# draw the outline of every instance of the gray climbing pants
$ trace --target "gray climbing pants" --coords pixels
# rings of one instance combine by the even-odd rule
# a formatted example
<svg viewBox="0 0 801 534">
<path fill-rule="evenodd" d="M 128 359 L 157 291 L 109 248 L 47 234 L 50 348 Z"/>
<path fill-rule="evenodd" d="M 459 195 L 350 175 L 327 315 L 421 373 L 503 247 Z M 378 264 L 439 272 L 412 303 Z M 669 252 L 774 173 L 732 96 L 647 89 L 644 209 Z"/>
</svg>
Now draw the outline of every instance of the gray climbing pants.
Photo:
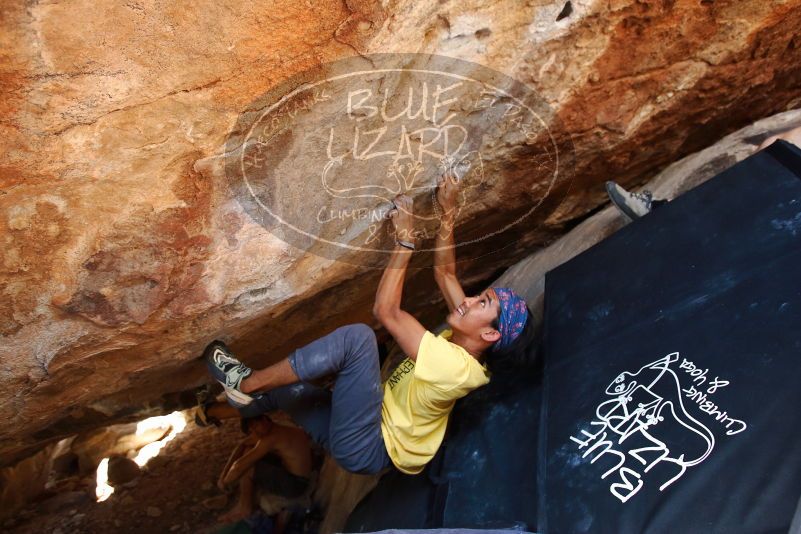
<svg viewBox="0 0 801 534">
<path fill-rule="evenodd" d="M 375 474 L 393 464 L 388 456 L 381 431 L 381 410 L 383 397 L 377 343 L 373 330 L 365 324 L 355 324 L 342 327 L 293 352 L 289 357 L 290 364 L 302 382 L 296 383 L 253 395 L 255 401 L 239 409 L 242 417 L 250 417 L 278 409 L 284 411 L 319 444 L 329 453 L 340 466 L 351 472 L 363 474 Z M 335 374 L 336 380 L 332 391 L 313 385 L 308 381 Z"/>
</svg>

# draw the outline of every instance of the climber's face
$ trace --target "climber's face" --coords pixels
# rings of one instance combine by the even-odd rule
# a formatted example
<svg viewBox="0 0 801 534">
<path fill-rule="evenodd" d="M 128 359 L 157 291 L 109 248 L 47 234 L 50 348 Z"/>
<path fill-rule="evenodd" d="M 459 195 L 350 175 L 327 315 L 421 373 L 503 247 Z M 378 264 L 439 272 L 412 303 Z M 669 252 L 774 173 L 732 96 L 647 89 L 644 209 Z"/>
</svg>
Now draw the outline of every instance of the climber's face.
<svg viewBox="0 0 801 534">
<path fill-rule="evenodd" d="M 454 331 L 474 337 L 481 337 L 484 342 L 493 343 L 501 336 L 496 327 L 500 311 L 499 301 L 493 289 L 489 288 L 475 297 L 467 297 L 447 316 L 447 322 Z"/>
</svg>

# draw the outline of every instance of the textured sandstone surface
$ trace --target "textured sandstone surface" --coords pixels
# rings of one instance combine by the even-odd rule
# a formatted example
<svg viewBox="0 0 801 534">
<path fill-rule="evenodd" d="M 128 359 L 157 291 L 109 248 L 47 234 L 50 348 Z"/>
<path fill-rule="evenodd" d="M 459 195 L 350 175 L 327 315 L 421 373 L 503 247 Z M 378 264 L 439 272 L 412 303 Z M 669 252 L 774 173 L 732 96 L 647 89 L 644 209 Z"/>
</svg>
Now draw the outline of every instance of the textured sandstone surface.
<svg viewBox="0 0 801 534">
<path fill-rule="evenodd" d="M 118 4 L 71 1 L 5 6 L 0 21 L 0 144 L 0 341 L 0 463 L 8 463 L 53 439 L 137 413 L 185 403 L 187 392 L 207 379 L 196 358 L 209 340 L 222 337 L 251 364 L 273 362 L 293 346 L 346 322 L 372 320 L 369 309 L 380 271 L 298 250 L 282 242 L 251 219 L 231 190 L 218 161 L 240 112 L 269 89 L 307 69 L 342 57 L 373 53 L 416 52 L 452 56 L 501 71 L 536 90 L 556 112 L 554 135 L 573 144 L 575 164 L 532 217 L 486 244 L 477 243 L 460 269 L 468 286 L 476 286 L 564 232 L 604 202 L 603 180 L 638 184 L 669 163 L 754 120 L 801 105 L 801 1 L 589 1 L 495 1 L 441 2 L 384 1 L 200 1 L 185 5 L 141 0 Z M 476 190 L 460 217 L 457 236 L 470 236 L 506 224 L 532 201 L 520 191 L 540 185 L 529 146 L 507 140 L 488 153 L 495 187 L 486 196 Z M 410 273 L 407 306 L 433 325 L 441 309 L 428 268 Z M 301 191 L 284 199 L 299 210 L 307 200 Z M 287 154 L 300 141 L 287 141 Z M 419 255 L 419 267 L 431 258 Z M 303 157 L 292 160 L 303 170 Z"/>
</svg>

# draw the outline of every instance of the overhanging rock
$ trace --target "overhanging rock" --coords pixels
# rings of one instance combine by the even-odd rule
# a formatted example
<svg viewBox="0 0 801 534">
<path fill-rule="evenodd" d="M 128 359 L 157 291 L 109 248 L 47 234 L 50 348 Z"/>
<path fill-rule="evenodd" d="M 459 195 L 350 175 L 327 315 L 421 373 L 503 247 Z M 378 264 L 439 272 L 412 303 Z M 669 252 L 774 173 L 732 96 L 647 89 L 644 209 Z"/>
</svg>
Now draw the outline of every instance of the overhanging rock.
<svg viewBox="0 0 801 534">
<path fill-rule="evenodd" d="M 103 425 L 208 380 L 196 359 L 206 342 L 221 336 L 249 363 L 269 364 L 291 348 L 347 321 L 368 321 L 378 272 L 291 248 L 249 217 L 214 166 L 238 115 L 267 91 L 298 74 L 344 57 L 404 51 L 454 57 L 503 73 L 539 93 L 561 125 L 555 137 L 573 142 L 576 158 L 569 182 L 561 183 L 532 218 L 499 236 L 486 251 L 478 244 L 463 268 L 466 282 L 480 283 L 558 236 L 605 201 L 600 184 L 611 177 L 629 185 L 644 182 L 649 173 L 754 120 L 798 104 L 801 61 L 799 2 L 612 2 L 532 3 L 504 2 L 475 6 L 413 1 L 320 3 L 257 1 L 244 8 L 237 2 L 202 1 L 177 11 L 171 4 L 121 4 L 99 11 L 92 1 L 7 5 L 2 22 L 2 169 L 0 173 L 0 235 L 4 241 L 0 273 L 0 419 L 0 462 L 7 463 L 75 429 Z M 497 193 L 475 196 L 456 231 L 467 238 L 502 227 L 530 207 L 530 192 L 542 192 L 531 147 L 521 139 L 502 139 L 487 155 Z M 413 311 L 434 325 L 439 311 L 429 271 L 423 270 L 409 279 L 408 297 Z M 291 139 L 283 139 L 302 186 L 308 169 Z M 303 208 L 308 197 L 301 191 L 286 197 L 288 207 Z"/>
</svg>

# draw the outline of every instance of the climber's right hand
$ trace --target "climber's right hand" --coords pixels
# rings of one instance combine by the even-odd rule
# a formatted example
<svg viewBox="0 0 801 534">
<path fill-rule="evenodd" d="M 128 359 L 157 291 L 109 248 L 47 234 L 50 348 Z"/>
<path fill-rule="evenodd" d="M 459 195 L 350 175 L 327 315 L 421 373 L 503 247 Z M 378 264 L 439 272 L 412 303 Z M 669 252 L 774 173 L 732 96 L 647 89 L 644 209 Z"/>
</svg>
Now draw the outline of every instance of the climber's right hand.
<svg viewBox="0 0 801 534">
<path fill-rule="evenodd" d="M 458 179 L 452 170 L 448 170 L 440 176 L 437 182 L 437 200 L 446 215 L 451 215 L 457 206 L 457 198 L 459 190 L 459 184 Z"/>
</svg>

